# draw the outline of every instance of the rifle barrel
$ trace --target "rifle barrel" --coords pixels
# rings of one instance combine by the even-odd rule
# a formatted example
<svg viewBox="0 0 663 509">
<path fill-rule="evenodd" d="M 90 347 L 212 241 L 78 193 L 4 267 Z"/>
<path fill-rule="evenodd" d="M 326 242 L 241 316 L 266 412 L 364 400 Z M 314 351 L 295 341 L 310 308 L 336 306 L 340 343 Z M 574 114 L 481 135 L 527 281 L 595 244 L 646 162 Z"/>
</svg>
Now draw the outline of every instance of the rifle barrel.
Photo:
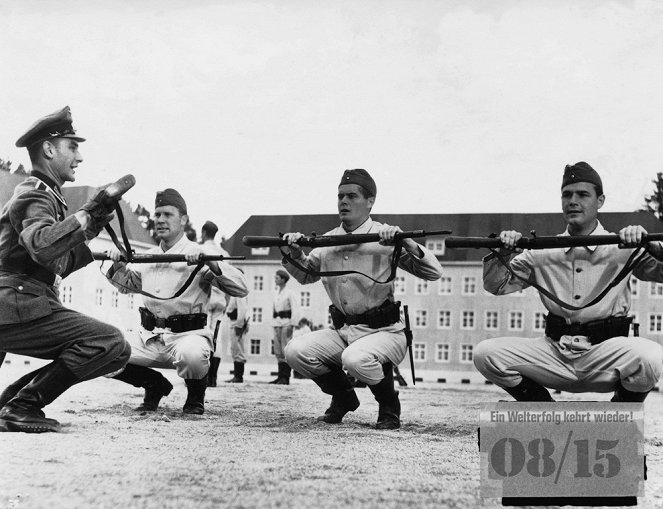
<svg viewBox="0 0 663 509">
<path fill-rule="evenodd" d="M 518 248 L 527 249 L 542 249 L 561 248 L 583 246 L 591 246 L 615 244 L 620 244 L 621 242 L 619 235 L 613 234 L 608 235 L 562 236 L 532 237 L 530 238 L 524 237 L 518 240 L 516 244 Z M 499 248 L 504 246 L 499 238 L 485 237 L 448 237 L 444 240 L 447 248 Z M 663 234 L 659 233 L 647 234 L 643 236 L 643 243 L 663 240 Z"/>
<path fill-rule="evenodd" d="M 381 237 L 376 233 L 369 233 L 365 234 L 356 234 L 317 236 L 306 236 L 300 239 L 297 244 L 304 247 L 318 247 L 335 246 L 357 244 L 375 242 L 379 242 Z M 248 247 L 273 247 L 288 246 L 287 241 L 280 237 L 258 236 L 244 236 L 242 242 Z M 447 235 L 452 231 L 444 230 L 430 231 L 418 230 L 401 232 L 396 234 L 396 239 L 415 238 L 430 236 Z"/>
<path fill-rule="evenodd" d="M 184 254 L 133 254 L 131 263 L 168 263 L 187 262 Z M 245 256 L 234 256 L 212 255 L 203 255 L 200 259 L 204 261 L 244 260 Z M 106 261 L 111 260 L 107 253 L 93 252 L 93 258 L 96 260 Z"/>
</svg>

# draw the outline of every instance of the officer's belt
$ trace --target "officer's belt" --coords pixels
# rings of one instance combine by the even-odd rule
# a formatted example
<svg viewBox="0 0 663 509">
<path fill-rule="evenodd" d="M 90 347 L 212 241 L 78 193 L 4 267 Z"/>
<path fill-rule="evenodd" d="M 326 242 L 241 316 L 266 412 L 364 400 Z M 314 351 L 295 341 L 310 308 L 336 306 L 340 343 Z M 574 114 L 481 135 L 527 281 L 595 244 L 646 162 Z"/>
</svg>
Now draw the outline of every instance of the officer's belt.
<svg viewBox="0 0 663 509">
<path fill-rule="evenodd" d="M 10 272 L 18 274 L 22 274 L 46 284 L 52 286 L 57 279 L 57 275 L 41 266 L 40 266 L 30 259 L 18 263 L 12 260 L 4 259 L 0 259 L 0 270 L 4 270 Z"/>
<path fill-rule="evenodd" d="M 399 321 L 400 321 L 400 301 L 392 302 L 387 300 L 379 306 L 359 315 L 345 315 L 332 304 L 329 308 L 330 315 L 335 328 L 338 329 L 342 328 L 345 324 L 350 325 L 366 325 L 370 328 L 377 329 L 388 326 Z"/>
<path fill-rule="evenodd" d="M 157 328 L 167 328 L 172 332 L 177 333 L 207 328 L 207 314 L 203 313 L 188 314 L 172 315 L 166 318 L 161 318 L 157 317 L 150 311 L 146 308 L 140 306 L 139 310 L 141 319 L 141 324 L 144 329 L 151 331 Z"/>
<path fill-rule="evenodd" d="M 234 310 L 226 312 L 226 315 L 232 320 L 236 320 L 238 315 L 238 311 L 239 310 L 235 309 Z"/>
<path fill-rule="evenodd" d="M 610 317 L 606 319 L 596 320 L 584 323 L 575 323 L 567 324 L 564 318 L 549 313 L 546 318 L 546 326 L 545 331 L 546 335 L 555 341 L 559 341 L 560 337 L 565 335 L 576 336 L 586 336 L 593 346 L 613 337 L 623 336 L 628 337 L 631 323 L 634 317 L 616 316 Z"/>
<path fill-rule="evenodd" d="M 274 311 L 273 314 L 273 318 L 291 318 L 292 314 L 291 310 L 287 310 L 285 311 Z"/>
</svg>

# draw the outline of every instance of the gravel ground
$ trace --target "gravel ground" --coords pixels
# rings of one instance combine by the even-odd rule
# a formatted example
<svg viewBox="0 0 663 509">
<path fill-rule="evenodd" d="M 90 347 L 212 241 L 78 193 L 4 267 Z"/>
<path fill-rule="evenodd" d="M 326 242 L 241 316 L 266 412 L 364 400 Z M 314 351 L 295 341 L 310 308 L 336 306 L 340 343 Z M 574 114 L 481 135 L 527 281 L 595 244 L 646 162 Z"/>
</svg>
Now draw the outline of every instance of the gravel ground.
<svg viewBox="0 0 663 509">
<path fill-rule="evenodd" d="M 246 384 L 226 384 L 208 389 L 206 413 L 202 416 L 185 416 L 180 412 L 187 390 L 171 370 L 163 372 L 176 386 L 156 414 L 141 414 L 131 410 L 141 402 L 141 391 L 116 381 L 99 378 L 72 388 L 46 410 L 64 425 L 61 433 L 38 434 L 0 433 L 0 508 L 188 508 L 225 507 L 242 508 L 379 507 L 454 508 L 501 507 L 500 500 L 479 498 L 479 458 L 477 432 L 480 404 L 505 398 L 494 386 L 421 384 L 402 389 L 403 428 L 393 431 L 373 430 L 378 408 L 368 389 L 358 389 L 361 407 L 337 427 L 315 422 L 329 401 L 309 380 L 294 380 L 291 386 L 266 385 L 268 378 L 250 377 Z M 652 393 L 645 404 L 645 449 L 649 471 L 645 497 L 640 497 L 638 507 L 663 508 L 663 394 Z M 34 366 L 9 365 L 0 368 L 0 384 L 5 385 Z M 562 399 L 582 399 L 564 393 Z M 607 399 L 600 395 L 584 399 Z"/>
</svg>

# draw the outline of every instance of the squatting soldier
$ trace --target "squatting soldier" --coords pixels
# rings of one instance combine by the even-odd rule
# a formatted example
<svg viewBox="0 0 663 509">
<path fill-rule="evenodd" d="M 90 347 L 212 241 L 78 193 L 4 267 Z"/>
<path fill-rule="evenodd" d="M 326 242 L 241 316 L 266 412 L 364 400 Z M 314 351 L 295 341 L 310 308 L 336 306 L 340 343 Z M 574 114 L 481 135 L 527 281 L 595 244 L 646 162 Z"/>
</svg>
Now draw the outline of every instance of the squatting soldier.
<svg viewBox="0 0 663 509">
<path fill-rule="evenodd" d="M 475 366 L 486 378 L 504 389 L 518 401 L 553 401 L 546 387 L 569 392 L 614 392 L 613 402 L 642 402 L 660 377 L 663 359 L 661 347 L 655 342 L 639 337 L 627 337 L 631 320 L 628 316 L 631 302 L 630 277 L 624 278 L 597 302 L 589 306 L 622 270 L 646 232 L 642 226 L 627 226 L 619 231 L 621 245 L 584 246 L 543 250 L 527 250 L 517 255 L 516 242 L 523 236 L 517 231 L 502 231 L 499 237 L 505 247 L 484 258 L 484 288 L 494 295 L 504 295 L 532 286 L 548 294 L 539 296 L 548 311 L 545 336 L 534 339 L 513 337 L 488 339 L 479 343 L 474 359 Z M 565 168 L 561 189 L 562 212 L 568 227 L 562 236 L 608 235 L 598 219 L 598 212 L 605 200 L 601 178 L 588 163 L 580 162 Z M 633 275 L 640 280 L 663 282 L 663 247 L 660 242 L 648 242 L 646 251 L 633 268 Z"/>
<path fill-rule="evenodd" d="M 58 284 L 61 279 L 90 263 L 94 258 L 85 243 L 95 237 L 111 219 L 113 206 L 128 187 L 120 182 L 110 185 L 85 204 L 80 210 L 65 218 L 67 206 L 60 190 L 64 183 L 75 180 L 76 167 L 83 161 L 78 144 L 84 141 L 73 129 L 69 106 L 38 120 L 16 142 L 16 147 L 26 147 L 32 163 L 31 176 L 16 187 L 13 196 L 0 212 L 0 351 L 53 360 L 49 364 L 22 377 L 7 388 L 0 396 L 0 428 L 4 431 L 40 432 L 59 431 L 60 423 L 45 416 L 42 410 L 75 383 L 121 370 L 129 359 L 130 347 L 117 328 L 64 307 L 58 297 Z"/>
<path fill-rule="evenodd" d="M 345 170 L 338 188 L 338 209 L 341 225 L 325 235 L 377 233 L 381 242 L 316 248 L 306 256 L 296 242 L 304 236 L 300 233 L 291 233 L 283 236 L 289 243 L 289 259 L 284 259 L 283 266 L 302 284 L 313 283 L 321 278 L 315 273 L 354 270 L 363 274 L 346 274 L 335 277 L 321 277 L 332 304 L 330 310 L 334 328 L 315 331 L 295 338 L 286 347 L 286 360 L 290 366 L 305 377 L 310 378 L 326 393 L 332 396 L 331 405 L 319 420 L 328 423 L 339 423 L 347 412 L 356 410 L 360 402 L 343 368 L 353 377 L 367 384 L 379 404 L 377 429 L 392 429 L 400 427 L 400 405 L 398 393 L 394 388 L 393 365 L 401 362 L 406 352 L 406 339 L 398 303 L 394 302 L 394 283 L 380 284 L 374 281 L 384 281 L 390 276 L 393 248 L 383 244 L 393 243 L 396 233 L 403 231 L 399 228 L 371 220 L 370 213 L 376 197 L 376 184 L 367 171 L 361 169 Z M 398 265 L 402 269 L 420 278 L 432 281 L 440 278 L 442 269 L 438 260 L 431 252 L 411 239 L 403 239 L 402 252 Z"/>
</svg>

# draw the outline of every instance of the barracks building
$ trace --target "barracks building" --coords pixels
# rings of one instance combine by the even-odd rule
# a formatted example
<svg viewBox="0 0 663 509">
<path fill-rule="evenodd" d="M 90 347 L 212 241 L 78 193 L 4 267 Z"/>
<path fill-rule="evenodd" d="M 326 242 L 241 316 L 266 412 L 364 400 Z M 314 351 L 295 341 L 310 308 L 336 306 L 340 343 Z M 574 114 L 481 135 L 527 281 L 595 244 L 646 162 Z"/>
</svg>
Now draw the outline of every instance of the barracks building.
<svg viewBox="0 0 663 509">
<path fill-rule="evenodd" d="M 475 346 L 483 339 L 504 336 L 536 337 L 543 334 L 545 311 L 535 290 L 531 288 L 519 293 L 496 297 L 484 292 L 482 284 L 482 258 L 489 252 L 484 249 L 445 249 L 443 236 L 416 239 L 436 254 L 443 267 L 443 279 L 433 282 L 420 280 L 398 269 L 395 298 L 408 306 L 411 325 L 414 335 L 413 350 L 417 376 L 427 382 L 483 382 L 483 377 L 475 370 L 472 361 Z M 247 260 L 232 262 L 245 271 L 249 288 L 250 329 L 246 337 L 247 374 L 269 375 L 275 366 L 271 345 L 273 331 L 271 327 L 275 271 L 280 268 L 281 256 L 278 248 L 248 248 L 241 243 L 244 236 L 277 236 L 280 232 L 325 233 L 340 224 L 337 214 L 291 216 L 251 216 L 223 246 L 233 255 L 245 256 Z M 538 236 L 556 235 L 565 229 L 561 213 L 534 214 L 415 214 L 403 215 L 373 214 L 375 220 L 400 226 L 404 230 L 451 230 L 454 236 L 486 236 L 507 229 L 515 229 L 528 236 L 533 229 Z M 139 327 L 138 309 L 142 304 L 141 295 L 121 294 L 105 280 L 100 262 L 94 262 L 87 267 L 74 273 L 60 284 L 60 297 L 65 305 L 127 330 Z M 632 313 L 640 326 L 640 335 L 663 344 L 663 285 L 631 279 Z M 300 317 L 306 317 L 317 327 L 327 327 L 330 323 L 328 308 L 330 303 L 321 282 L 303 286 L 291 278 L 287 285 L 300 297 Z M 599 217 L 605 228 L 614 232 L 629 224 L 640 224 L 649 232 L 663 231 L 663 225 L 651 214 L 644 212 L 628 213 L 602 213 Z M 128 237 L 138 253 L 154 245 L 154 241 L 142 227 L 126 203 L 122 202 Z M 95 189 L 85 186 L 64 186 L 63 191 L 71 212 L 77 210 Z M 0 206 L 8 200 L 14 188 L 25 176 L 0 172 Z M 112 243 L 104 230 L 90 245 L 92 251 L 104 251 Z M 221 327 L 223 371 L 231 362 L 226 330 Z M 400 366 L 405 378 L 410 381 L 408 357 Z M 112 223 L 115 232 L 120 232 L 115 218 Z M 560 295 L 569 302 L 573 296 Z"/>
</svg>

